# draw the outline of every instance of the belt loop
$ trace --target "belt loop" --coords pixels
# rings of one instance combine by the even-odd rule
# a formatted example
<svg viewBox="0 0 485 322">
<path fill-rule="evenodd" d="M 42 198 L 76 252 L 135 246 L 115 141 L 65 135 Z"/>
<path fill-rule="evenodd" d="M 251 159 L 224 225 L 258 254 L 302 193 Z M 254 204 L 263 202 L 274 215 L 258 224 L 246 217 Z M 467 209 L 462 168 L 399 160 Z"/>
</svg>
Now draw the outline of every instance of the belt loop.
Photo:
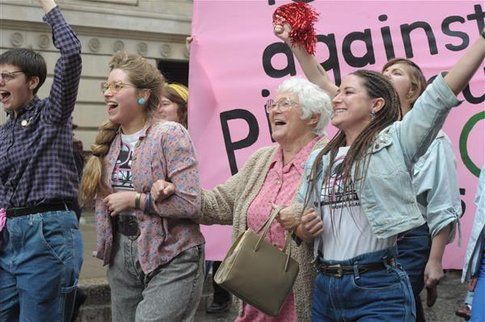
<svg viewBox="0 0 485 322">
<path fill-rule="evenodd" d="M 358 262 L 356 261 L 353 266 L 354 277 L 356 281 L 357 280 L 360 279 L 359 269 L 358 264 Z"/>
</svg>

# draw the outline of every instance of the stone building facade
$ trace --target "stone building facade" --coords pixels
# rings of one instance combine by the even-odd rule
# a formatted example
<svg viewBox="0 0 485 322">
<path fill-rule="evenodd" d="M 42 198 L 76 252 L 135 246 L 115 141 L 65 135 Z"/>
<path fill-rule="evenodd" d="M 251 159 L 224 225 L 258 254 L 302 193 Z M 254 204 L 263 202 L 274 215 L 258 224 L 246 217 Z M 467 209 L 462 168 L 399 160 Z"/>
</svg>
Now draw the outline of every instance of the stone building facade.
<svg viewBox="0 0 485 322">
<path fill-rule="evenodd" d="M 78 126 L 75 135 L 83 141 L 85 149 L 89 149 L 97 132 L 97 126 L 107 117 L 99 85 L 107 76 L 107 64 L 112 54 L 120 49 L 133 53 L 139 53 L 146 57 L 155 65 L 181 66 L 186 68 L 172 70 L 176 79 L 184 79 L 188 75 L 177 75 L 177 73 L 187 73 L 188 52 L 185 45 L 185 39 L 191 33 L 192 0 L 56 0 L 67 20 L 73 27 L 82 43 L 83 70 L 76 107 L 72 119 Z M 28 47 L 40 52 L 47 61 L 48 75 L 46 82 L 38 93 L 41 98 L 47 96 L 52 80 L 55 61 L 59 57 L 57 49 L 53 45 L 50 29 L 42 20 L 43 12 L 36 0 L 0 0 L 0 52 L 17 47 Z M 0 125 L 5 121 L 5 113 L 0 112 Z"/>
</svg>

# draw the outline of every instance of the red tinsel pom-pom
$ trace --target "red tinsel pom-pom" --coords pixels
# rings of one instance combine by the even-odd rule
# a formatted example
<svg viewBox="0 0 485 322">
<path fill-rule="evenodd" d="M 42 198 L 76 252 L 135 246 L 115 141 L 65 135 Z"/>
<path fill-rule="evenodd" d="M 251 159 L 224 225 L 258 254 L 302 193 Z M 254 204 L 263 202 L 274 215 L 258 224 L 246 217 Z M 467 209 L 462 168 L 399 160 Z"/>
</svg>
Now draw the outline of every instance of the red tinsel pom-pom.
<svg viewBox="0 0 485 322">
<path fill-rule="evenodd" d="M 287 22 L 291 26 L 290 39 L 293 44 L 299 44 L 303 46 L 309 54 L 315 54 L 316 39 L 316 35 L 314 27 L 314 23 L 317 22 L 319 14 L 309 5 L 303 2 L 293 2 L 293 3 L 282 5 L 276 9 L 273 15 L 273 24 L 282 25 Z"/>
</svg>

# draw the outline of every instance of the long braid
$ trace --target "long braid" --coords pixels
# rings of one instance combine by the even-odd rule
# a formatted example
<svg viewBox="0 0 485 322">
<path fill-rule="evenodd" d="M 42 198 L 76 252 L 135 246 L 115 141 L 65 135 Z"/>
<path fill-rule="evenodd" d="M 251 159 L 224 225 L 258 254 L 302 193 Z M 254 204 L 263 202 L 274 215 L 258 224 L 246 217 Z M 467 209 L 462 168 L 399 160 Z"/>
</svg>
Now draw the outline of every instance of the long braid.
<svg viewBox="0 0 485 322">
<path fill-rule="evenodd" d="M 115 124 L 110 121 L 106 121 L 99 127 L 99 131 L 95 139 L 95 143 L 91 147 L 92 155 L 87 161 L 83 171 L 80 188 L 80 193 L 79 197 L 82 205 L 90 204 L 98 191 L 105 191 L 108 187 L 104 187 L 102 177 L 103 160 L 109 151 L 112 142 L 116 136 L 120 126 L 119 124 Z"/>
</svg>

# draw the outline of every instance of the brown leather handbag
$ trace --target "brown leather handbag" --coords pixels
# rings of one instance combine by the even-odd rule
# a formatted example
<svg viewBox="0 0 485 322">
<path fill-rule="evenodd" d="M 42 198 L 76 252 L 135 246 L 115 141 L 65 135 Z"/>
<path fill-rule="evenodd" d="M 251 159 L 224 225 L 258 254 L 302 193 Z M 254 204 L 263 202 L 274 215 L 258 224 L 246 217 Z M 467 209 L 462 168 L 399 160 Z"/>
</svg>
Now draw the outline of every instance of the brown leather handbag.
<svg viewBox="0 0 485 322">
<path fill-rule="evenodd" d="M 214 277 L 215 282 L 242 300 L 269 315 L 274 316 L 278 315 L 287 296 L 292 288 L 299 270 L 298 263 L 285 252 L 289 247 L 291 237 L 287 233 L 285 247 L 281 250 L 271 244 L 264 239 L 270 228 L 271 224 L 280 211 L 275 209 L 272 214 L 258 232 L 248 229 L 234 242 L 216 273 Z"/>
</svg>

